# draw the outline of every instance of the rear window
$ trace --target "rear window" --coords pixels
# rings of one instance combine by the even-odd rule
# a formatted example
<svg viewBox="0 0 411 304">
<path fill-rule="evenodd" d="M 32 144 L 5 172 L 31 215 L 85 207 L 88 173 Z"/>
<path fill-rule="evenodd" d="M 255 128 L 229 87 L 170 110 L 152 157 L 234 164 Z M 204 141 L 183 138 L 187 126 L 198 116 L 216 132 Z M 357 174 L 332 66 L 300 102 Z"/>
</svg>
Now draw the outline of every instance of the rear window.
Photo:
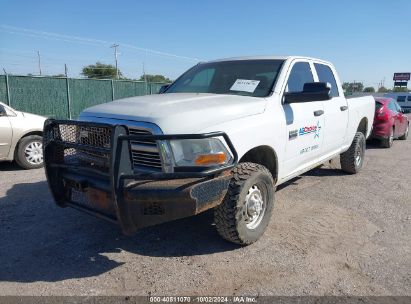
<svg viewBox="0 0 411 304">
<path fill-rule="evenodd" d="M 380 110 L 378 109 L 382 108 L 383 104 L 377 101 L 375 102 L 376 110 Z"/>
<path fill-rule="evenodd" d="M 398 96 L 397 98 L 397 102 L 405 102 L 406 100 L 406 96 Z"/>
</svg>

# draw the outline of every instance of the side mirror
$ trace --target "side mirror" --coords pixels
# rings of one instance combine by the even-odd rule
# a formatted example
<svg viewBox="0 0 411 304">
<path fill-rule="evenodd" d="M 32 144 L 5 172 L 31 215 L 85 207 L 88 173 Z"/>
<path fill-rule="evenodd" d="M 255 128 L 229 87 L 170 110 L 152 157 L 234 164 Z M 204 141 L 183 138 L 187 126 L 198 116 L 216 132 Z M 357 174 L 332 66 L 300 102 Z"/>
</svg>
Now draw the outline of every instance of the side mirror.
<svg viewBox="0 0 411 304">
<path fill-rule="evenodd" d="M 166 85 L 161 86 L 159 92 L 159 94 L 162 94 L 163 93 L 169 88 L 170 84 L 166 84 Z"/>
<path fill-rule="evenodd" d="M 302 92 L 288 93 L 284 93 L 284 102 L 287 103 L 312 102 L 310 101 L 322 101 L 331 99 L 330 92 L 330 87 L 327 83 L 321 82 L 313 82 L 311 83 L 305 83 Z"/>
</svg>

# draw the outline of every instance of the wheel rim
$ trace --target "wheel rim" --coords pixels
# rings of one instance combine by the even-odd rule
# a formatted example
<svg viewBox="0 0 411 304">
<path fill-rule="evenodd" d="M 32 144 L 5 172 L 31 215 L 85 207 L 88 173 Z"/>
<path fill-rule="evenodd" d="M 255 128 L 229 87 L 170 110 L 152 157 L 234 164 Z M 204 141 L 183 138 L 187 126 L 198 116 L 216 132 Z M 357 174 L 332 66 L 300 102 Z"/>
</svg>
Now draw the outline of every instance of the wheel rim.
<svg viewBox="0 0 411 304">
<path fill-rule="evenodd" d="M 39 141 L 33 141 L 26 146 L 24 152 L 26 160 L 29 164 L 34 165 L 38 165 L 42 163 L 43 163 L 43 156 L 42 143 Z"/>
<path fill-rule="evenodd" d="M 257 185 L 253 185 L 248 191 L 248 193 L 245 199 L 245 209 L 243 213 L 245 222 L 248 229 L 255 229 L 261 222 L 264 216 L 266 208 L 266 202 L 264 201 L 264 197 L 260 189 Z"/>
<path fill-rule="evenodd" d="M 359 167 L 361 165 L 364 153 L 364 142 L 361 142 L 360 145 L 359 149 L 357 149 L 355 156 L 355 163 L 356 167 Z"/>
</svg>

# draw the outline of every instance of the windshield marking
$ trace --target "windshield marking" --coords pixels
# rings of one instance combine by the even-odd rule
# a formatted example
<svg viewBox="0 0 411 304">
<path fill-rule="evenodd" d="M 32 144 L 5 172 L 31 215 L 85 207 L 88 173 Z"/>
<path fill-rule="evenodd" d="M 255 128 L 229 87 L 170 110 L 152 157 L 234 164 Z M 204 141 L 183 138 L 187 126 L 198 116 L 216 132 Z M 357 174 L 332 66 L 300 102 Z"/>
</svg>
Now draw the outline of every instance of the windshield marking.
<svg viewBox="0 0 411 304">
<path fill-rule="evenodd" d="M 259 80 L 251 80 L 241 79 L 237 79 L 231 87 L 230 90 L 233 91 L 240 91 L 252 93 L 254 92 L 260 82 Z"/>
</svg>

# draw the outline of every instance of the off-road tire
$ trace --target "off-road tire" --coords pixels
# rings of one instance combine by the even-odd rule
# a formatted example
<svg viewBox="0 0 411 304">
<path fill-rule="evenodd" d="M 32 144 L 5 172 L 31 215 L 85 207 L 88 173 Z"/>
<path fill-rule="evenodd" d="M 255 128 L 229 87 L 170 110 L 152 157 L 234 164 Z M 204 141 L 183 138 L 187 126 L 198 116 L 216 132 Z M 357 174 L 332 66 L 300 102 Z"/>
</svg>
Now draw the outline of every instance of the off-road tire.
<svg viewBox="0 0 411 304">
<path fill-rule="evenodd" d="M 358 173 L 361 169 L 363 165 L 364 160 L 365 148 L 366 143 L 364 134 L 360 132 L 357 132 L 349 149 L 345 152 L 340 155 L 340 159 L 341 169 L 345 172 L 350 174 L 354 174 Z M 360 155 L 360 161 L 356 158 Z"/>
<path fill-rule="evenodd" d="M 385 148 L 391 148 L 393 144 L 394 136 L 394 128 L 391 128 L 391 132 L 389 137 L 387 138 L 383 138 L 381 141 L 381 146 Z"/>
<path fill-rule="evenodd" d="M 15 160 L 17 164 L 21 167 L 25 169 L 35 169 L 43 167 L 43 162 L 42 162 L 38 164 L 33 164 L 28 161 L 25 154 L 26 147 L 30 145 L 31 143 L 36 142 L 42 142 L 43 140 L 41 136 L 35 135 L 30 135 L 32 136 L 27 136 L 22 138 L 19 142 L 15 154 Z"/>
<path fill-rule="evenodd" d="M 228 191 L 221 205 L 217 206 L 214 210 L 214 221 L 218 232 L 224 239 L 237 244 L 244 245 L 252 244 L 260 238 L 264 232 L 268 224 L 271 217 L 274 201 L 274 184 L 272 176 L 268 169 L 261 165 L 248 162 L 243 163 L 239 163 L 232 171 L 233 176 L 230 182 Z M 245 217 L 246 204 L 245 200 L 250 189 L 257 185 L 263 189 L 261 192 L 265 206 L 265 210 L 257 226 L 252 229 L 250 229 L 244 219 Z"/>
<path fill-rule="evenodd" d="M 408 136 L 409 130 L 409 125 L 408 123 L 405 133 L 401 136 L 398 138 L 401 140 L 406 140 Z"/>
</svg>

